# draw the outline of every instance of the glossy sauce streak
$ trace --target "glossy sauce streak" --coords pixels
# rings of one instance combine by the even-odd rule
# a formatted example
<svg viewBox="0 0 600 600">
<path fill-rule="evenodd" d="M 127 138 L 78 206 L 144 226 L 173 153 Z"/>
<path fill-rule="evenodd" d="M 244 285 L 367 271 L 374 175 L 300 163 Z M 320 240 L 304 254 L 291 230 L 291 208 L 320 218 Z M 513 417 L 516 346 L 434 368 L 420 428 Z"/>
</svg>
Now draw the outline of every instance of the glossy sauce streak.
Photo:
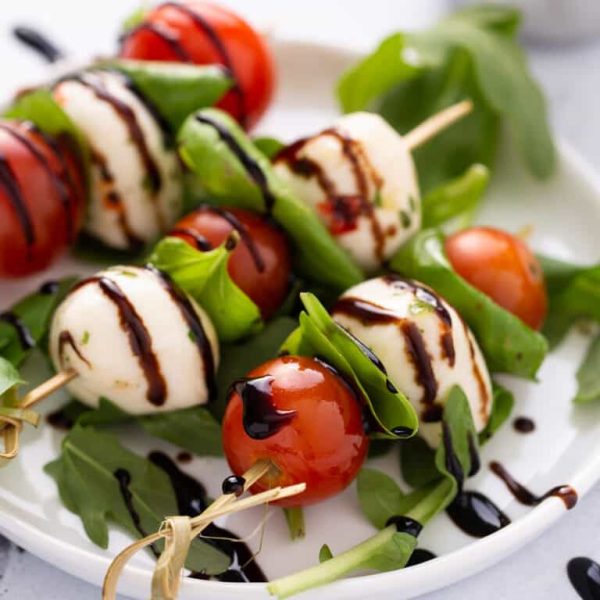
<svg viewBox="0 0 600 600">
<path fill-rule="evenodd" d="M 17 26 L 12 31 L 15 38 L 39 54 L 49 63 L 53 63 L 65 57 L 63 53 L 48 37 L 37 30 L 27 26 Z"/>
<path fill-rule="evenodd" d="M 396 527 L 397 532 L 402 533 L 406 533 L 416 538 L 417 538 L 422 530 L 423 525 L 417 521 L 409 517 L 399 515 L 401 516 L 393 516 L 388 519 L 385 524 L 386 527 L 393 525 Z"/>
<path fill-rule="evenodd" d="M 213 248 L 211 244 L 206 237 L 191 228 L 182 227 L 178 227 L 171 230 L 168 235 L 175 236 L 183 235 L 192 239 L 196 248 L 201 251 L 206 252 L 212 250 Z"/>
<path fill-rule="evenodd" d="M 256 561 L 253 554 L 246 544 L 237 539 L 237 535 L 212 523 L 201 533 L 201 539 L 229 556 L 231 564 L 227 571 L 215 577 L 219 581 L 242 582 L 263 582 L 268 581 Z M 149 460 L 164 471 L 169 477 L 174 491 L 176 495 L 179 514 L 194 517 L 201 513 L 207 506 L 208 502 L 205 488 L 201 483 L 189 475 L 180 470 L 174 462 L 166 455 L 160 452 L 153 452 L 148 456 Z M 193 573 L 190 577 L 201 579 L 209 579 L 204 573 Z"/>
<path fill-rule="evenodd" d="M 160 282 L 180 311 L 183 318 L 192 334 L 193 340 L 198 349 L 204 369 L 204 373 L 209 399 L 214 399 L 216 396 L 215 362 L 210 341 L 205 331 L 201 320 L 188 297 L 178 288 L 167 274 L 148 264 L 145 268 L 156 276 Z"/>
<path fill-rule="evenodd" d="M 514 429 L 520 433 L 529 433 L 535 431 L 535 424 L 533 420 L 529 418 L 525 417 L 518 417 L 513 421 L 513 425 Z"/>
<path fill-rule="evenodd" d="M 235 138 L 227 128 L 216 121 L 209 118 L 203 115 L 196 115 L 195 118 L 198 122 L 211 127 L 216 131 L 219 137 L 240 162 L 245 169 L 248 175 L 260 190 L 263 197 L 266 212 L 270 213 L 276 201 L 276 199 L 270 190 L 266 176 L 257 162 L 247 154 Z"/>
<path fill-rule="evenodd" d="M 121 45 L 130 37 L 141 31 L 146 31 L 150 32 L 163 41 L 176 56 L 180 61 L 193 64 L 193 60 L 181 43 L 178 35 L 174 32 L 158 23 L 143 22 L 123 33 L 120 38 Z"/>
<path fill-rule="evenodd" d="M 262 377 L 251 379 L 243 379 L 233 383 L 233 388 L 241 398 L 243 405 L 243 426 L 248 436 L 254 439 L 261 440 L 276 434 L 281 428 L 295 417 L 297 411 L 291 410 L 279 410 L 273 404 L 271 387 L 274 380 L 273 376 L 267 375 Z"/>
<path fill-rule="evenodd" d="M 19 316 L 12 312 L 8 311 L 0 313 L 0 322 L 4 322 L 13 327 L 17 335 L 22 350 L 27 350 L 36 346 L 36 342 L 31 332 L 25 323 L 21 319 Z"/>
<path fill-rule="evenodd" d="M 64 330 L 59 334 L 58 343 L 58 353 L 62 367 L 63 363 L 64 346 L 69 346 L 75 353 L 79 359 L 83 362 L 91 369 L 91 364 L 85 357 L 80 350 L 75 341 L 70 331 Z"/>
<path fill-rule="evenodd" d="M 567 565 L 567 571 L 569 579 L 573 587 L 582 600 L 596 600 L 600 599 L 600 564 L 587 557 L 577 557 L 570 560 Z"/>
<path fill-rule="evenodd" d="M 536 495 L 529 490 L 513 478 L 504 467 L 497 461 L 490 462 L 490 468 L 505 484 L 517 501 L 528 506 L 536 506 L 545 500 L 550 497 L 556 497 L 562 500 L 565 506 L 568 510 L 572 509 L 576 504 L 578 500 L 578 496 L 576 490 L 568 485 L 563 485 L 554 487 L 540 496 Z"/>
<path fill-rule="evenodd" d="M 476 360 L 475 349 L 471 334 L 467 325 L 463 320 L 463 325 L 469 348 L 473 375 L 478 385 L 480 400 L 481 400 L 479 408 L 483 421 L 488 422 L 491 399 L 486 386 L 483 375 Z"/>
<path fill-rule="evenodd" d="M 153 350 L 152 339 L 142 319 L 135 308 L 121 289 L 114 281 L 105 277 L 91 277 L 80 282 L 72 289 L 74 291 L 84 286 L 96 283 L 105 296 L 116 306 L 119 314 L 121 328 L 126 332 L 132 352 L 138 359 L 139 364 L 145 376 L 148 385 L 147 398 L 150 403 L 156 406 L 162 406 L 166 399 L 167 387 L 156 356 Z"/>
<path fill-rule="evenodd" d="M 433 559 L 436 558 L 436 555 L 428 550 L 419 548 L 416 548 L 413 552 L 411 556 L 405 566 L 405 568 L 418 565 Z"/>
</svg>

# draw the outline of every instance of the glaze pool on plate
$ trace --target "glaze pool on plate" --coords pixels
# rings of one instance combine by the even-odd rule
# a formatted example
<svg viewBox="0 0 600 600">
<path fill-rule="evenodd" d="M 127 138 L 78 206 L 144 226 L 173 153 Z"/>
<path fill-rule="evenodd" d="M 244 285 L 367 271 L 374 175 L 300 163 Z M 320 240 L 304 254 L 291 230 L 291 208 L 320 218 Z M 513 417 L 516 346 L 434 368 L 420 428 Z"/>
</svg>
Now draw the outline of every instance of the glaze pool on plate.
<svg viewBox="0 0 600 600">
<path fill-rule="evenodd" d="M 423 530 L 419 545 L 437 554 L 439 558 L 404 570 L 349 579 L 299 596 L 312 599 L 362 599 L 373 594 L 382 599 L 408 598 L 449 584 L 487 567 L 534 538 L 566 512 L 560 499 L 550 498 L 534 509 L 518 505 L 503 483 L 487 467 L 491 460 L 502 462 L 516 479 L 540 495 L 557 484 L 571 484 L 581 496 L 600 476 L 600 406 L 575 407 L 569 402 L 575 391 L 574 371 L 584 350 L 585 338 L 575 332 L 542 367 L 539 385 L 502 378 L 517 394 L 515 416 L 526 415 L 535 421 L 535 431 L 525 436 L 515 431 L 509 422 L 482 450 L 482 471 L 465 486 L 486 493 L 511 519 L 513 524 L 480 541 L 461 533 L 444 514 Z M 531 180 L 519 167 L 509 144 L 499 158 L 497 173 L 479 221 L 516 231 L 533 223 L 532 243 L 537 250 L 582 262 L 598 261 L 600 250 L 596 233 L 600 225 L 600 183 L 574 153 L 562 145 L 559 171 L 552 181 L 542 184 Z M 48 426 L 24 431 L 22 457 L 0 472 L 0 530 L 25 548 L 74 575 L 100 585 L 111 558 L 129 542 L 129 537 L 112 528 L 109 548 L 106 552 L 87 540 L 78 518 L 61 506 L 53 481 L 42 472 L 43 465 L 58 453 L 61 433 Z M 283 41 L 275 45 L 281 76 L 281 89 L 274 109 L 259 131 L 290 139 L 325 128 L 337 113 L 332 94 L 334 80 L 356 57 L 339 49 Z M 306 510 L 307 539 L 290 544 L 284 519 L 279 511 L 272 510 L 259 562 L 270 578 L 276 577 L 316 563 L 320 546 L 326 541 L 336 554 L 374 532 L 361 515 L 353 486 L 340 496 Z M 240 599 L 249 600 L 269 597 L 262 584 L 235 584 L 185 580 L 180 598 Z M 50 277 L 70 272 L 93 273 L 97 268 L 67 259 L 49 272 L 24 282 L 2 283 L 2 307 Z M 151 558 L 139 554 L 124 574 L 119 591 L 134 598 L 147 598 L 151 576 Z M 210 495 L 216 496 L 228 471 L 223 460 L 198 458 L 183 466 L 206 484 Z M 242 537 L 252 532 L 265 514 L 260 508 L 219 522 Z M 177 449 L 133 432 L 122 439 L 140 454 L 159 449 L 174 457 Z M 395 454 L 369 463 L 400 477 Z M 48 413 L 63 400 L 57 396 L 42 407 Z M 32 371 L 29 378 L 42 378 L 44 373 Z M 250 543 L 255 549 L 259 540 L 255 537 Z"/>
</svg>

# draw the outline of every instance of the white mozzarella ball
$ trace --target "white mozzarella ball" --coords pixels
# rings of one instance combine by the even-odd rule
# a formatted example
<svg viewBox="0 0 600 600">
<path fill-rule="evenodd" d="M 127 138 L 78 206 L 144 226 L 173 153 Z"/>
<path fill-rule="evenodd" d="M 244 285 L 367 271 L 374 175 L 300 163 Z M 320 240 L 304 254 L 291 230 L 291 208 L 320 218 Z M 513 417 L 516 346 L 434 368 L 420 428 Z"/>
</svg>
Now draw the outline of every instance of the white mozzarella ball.
<svg viewBox="0 0 600 600">
<path fill-rule="evenodd" d="M 85 72 L 79 76 L 59 82 L 54 88 L 54 98 L 87 139 L 91 152 L 91 197 L 84 229 L 110 247 L 121 249 L 131 249 L 152 241 L 168 230 L 180 215 L 182 203 L 182 172 L 175 150 L 166 146 L 163 132 L 156 118 L 144 103 L 127 85 L 127 80 L 117 72 Z"/>
<path fill-rule="evenodd" d="M 144 414 L 176 410 L 207 403 L 211 394 L 219 357 L 218 339 L 210 319 L 196 303 L 172 284 L 168 277 L 150 268 L 118 266 L 102 272 L 79 283 L 66 297 L 55 312 L 50 329 L 50 352 L 55 368 L 64 371 L 71 368 L 79 374 L 68 385 L 69 392 L 86 404 L 96 408 L 101 397 L 105 397 L 129 414 Z"/>
<path fill-rule="evenodd" d="M 493 400 L 490 377 L 481 351 L 472 333 L 455 309 L 428 287 L 420 283 L 391 276 L 385 276 L 366 281 L 350 289 L 341 296 L 332 312 L 333 318 L 372 350 L 382 362 L 392 383 L 409 398 L 420 418 L 420 433 L 432 447 L 437 447 L 441 431 L 439 423 L 443 406 L 452 387 L 456 385 L 460 386 L 468 398 L 476 430 L 482 431 L 489 420 Z"/>
<path fill-rule="evenodd" d="M 421 227 L 421 209 L 417 177 L 411 152 L 404 140 L 383 118 L 374 114 L 361 112 L 342 116 L 332 127 L 316 135 L 296 142 L 283 150 L 275 159 L 275 170 L 297 196 L 313 208 L 340 244 L 362 268 L 369 272 L 376 270 L 399 249 Z"/>
</svg>

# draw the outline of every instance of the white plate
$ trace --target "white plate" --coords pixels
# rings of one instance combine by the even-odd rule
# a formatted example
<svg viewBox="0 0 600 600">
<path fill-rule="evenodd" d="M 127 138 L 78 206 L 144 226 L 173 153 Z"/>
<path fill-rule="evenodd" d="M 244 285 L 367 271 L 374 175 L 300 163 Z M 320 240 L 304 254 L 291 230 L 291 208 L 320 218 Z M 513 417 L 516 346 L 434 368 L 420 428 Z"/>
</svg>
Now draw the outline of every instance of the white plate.
<svg viewBox="0 0 600 600">
<path fill-rule="evenodd" d="M 465 536 L 443 514 L 424 530 L 419 544 L 441 556 L 434 561 L 400 571 L 348 579 L 301 596 L 314 599 L 360 599 L 377 594 L 379 598 L 406 598 L 437 589 L 484 569 L 537 536 L 566 512 L 562 502 L 552 497 L 533 510 L 518 505 L 499 480 L 486 467 L 491 459 L 501 460 L 518 479 L 540 494 L 556 484 L 571 483 L 582 496 L 600 476 L 600 406 L 574 407 L 570 401 L 575 391 L 574 371 L 584 350 L 586 338 L 575 332 L 544 364 L 538 385 L 514 381 L 508 382 L 517 395 L 516 415 L 532 416 L 537 426 L 534 434 L 518 434 L 507 424 L 482 451 L 483 469 L 467 486 L 487 493 L 514 521 L 510 526 L 480 541 Z M 544 184 L 531 180 L 522 170 L 509 143 L 501 153 L 492 187 L 479 221 L 516 231 L 527 225 L 535 225 L 532 241 L 537 250 L 583 262 L 598 261 L 600 250 L 596 232 L 600 230 L 600 184 L 589 167 L 564 145 L 560 146 L 560 165 L 553 180 Z M 113 528 L 108 551 L 97 548 L 86 538 L 78 518 L 61 506 L 53 481 L 41 471 L 44 464 L 57 455 L 61 434 L 47 426 L 37 431 L 27 428 L 20 457 L 0 474 L 0 531 L 31 552 L 74 575 L 100 585 L 112 556 L 129 542 L 127 536 Z M 276 105 L 260 131 L 290 138 L 325 127 L 337 113 L 331 90 L 340 72 L 358 57 L 340 49 L 289 42 L 275 43 L 281 79 Z M 266 539 L 258 561 L 271 579 L 316 563 L 320 544 L 328 542 L 335 554 L 374 533 L 361 514 L 353 487 L 340 496 L 306 511 L 308 534 L 304 541 L 289 543 L 283 516 L 274 509 L 267 524 Z M 240 599 L 249 600 L 269 597 L 262 584 L 234 584 L 185 580 L 180 598 Z M 133 598 L 147 598 L 151 574 L 149 557 L 139 555 L 125 571 L 120 590 Z M 6 304 L 51 276 L 67 272 L 91 270 L 66 259 L 50 272 L 20 283 L 2 284 L 1 303 Z M 227 471 L 224 460 L 198 458 L 189 467 L 189 471 L 203 480 L 214 495 Z M 261 509 L 226 519 L 227 526 L 242 536 L 250 533 L 264 516 Z M 139 452 L 160 448 L 174 454 L 174 448 L 127 430 L 126 444 Z M 394 453 L 372 464 L 400 477 Z M 46 413 L 62 401 L 58 396 L 42 407 Z"/>
</svg>

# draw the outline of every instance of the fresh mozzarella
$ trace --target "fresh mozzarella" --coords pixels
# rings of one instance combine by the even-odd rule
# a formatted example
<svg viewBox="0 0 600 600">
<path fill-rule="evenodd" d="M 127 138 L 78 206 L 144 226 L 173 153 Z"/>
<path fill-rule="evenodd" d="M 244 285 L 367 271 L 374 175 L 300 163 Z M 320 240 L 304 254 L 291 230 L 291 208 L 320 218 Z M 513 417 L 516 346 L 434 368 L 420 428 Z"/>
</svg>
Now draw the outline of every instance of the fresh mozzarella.
<svg viewBox="0 0 600 600">
<path fill-rule="evenodd" d="M 105 397 L 130 414 L 143 414 L 174 410 L 207 403 L 218 362 L 218 341 L 211 321 L 201 308 L 175 287 L 166 276 L 152 269 L 128 266 L 111 268 L 83 281 L 68 295 L 55 312 L 50 330 L 50 349 L 52 360 L 57 370 L 74 369 L 78 375 L 68 384 L 69 392 L 87 404 L 96 408 L 101 397 Z"/>
<path fill-rule="evenodd" d="M 134 92 L 129 89 L 125 77 L 113 72 L 93 71 L 63 80 L 54 87 L 54 97 L 88 141 L 91 152 L 91 196 L 86 222 L 86 230 L 107 245 L 118 249 L 130 249 L 155 239 L 168 230 L 180 214 L 182 193 L 181 170 L 175 151 L 165 146 L 164 135 L 156 118 Z"/>
<path fill-rule="evenodd" d="M 441 410 L 452 387 L 456 385 L 460 386 L 468 398 L 476 430 L 481 431 L 488 422 L 493 400 L 489 374 L 481 351 L 473 335 L 456 310 L 429 288 L 419 283 L 390 275 L 366 281 L 350 289 L 341 296 L 332 312 L 334 319 L 370 348 L 382 362 L 392 383 L 407 396 L 420 416 L 420 433 L 433 448 L 439 443 Z"/>
<path fill-rule="evenodd" d="M 421 222 L 420 198 L 416 173 L 410 150 L 402 137 L 378 115 L 367 113 L 355 113 L 341 117 L 332 127 L 312 137 L 297 141 L 280 152 L 275 161 L 276 172 L 290 187 L 293 192 L 314 209 L 344 249 L 350 254 L 357 264 L 367 271 L 374 271 L 420 228 Z"/>
</svg>

